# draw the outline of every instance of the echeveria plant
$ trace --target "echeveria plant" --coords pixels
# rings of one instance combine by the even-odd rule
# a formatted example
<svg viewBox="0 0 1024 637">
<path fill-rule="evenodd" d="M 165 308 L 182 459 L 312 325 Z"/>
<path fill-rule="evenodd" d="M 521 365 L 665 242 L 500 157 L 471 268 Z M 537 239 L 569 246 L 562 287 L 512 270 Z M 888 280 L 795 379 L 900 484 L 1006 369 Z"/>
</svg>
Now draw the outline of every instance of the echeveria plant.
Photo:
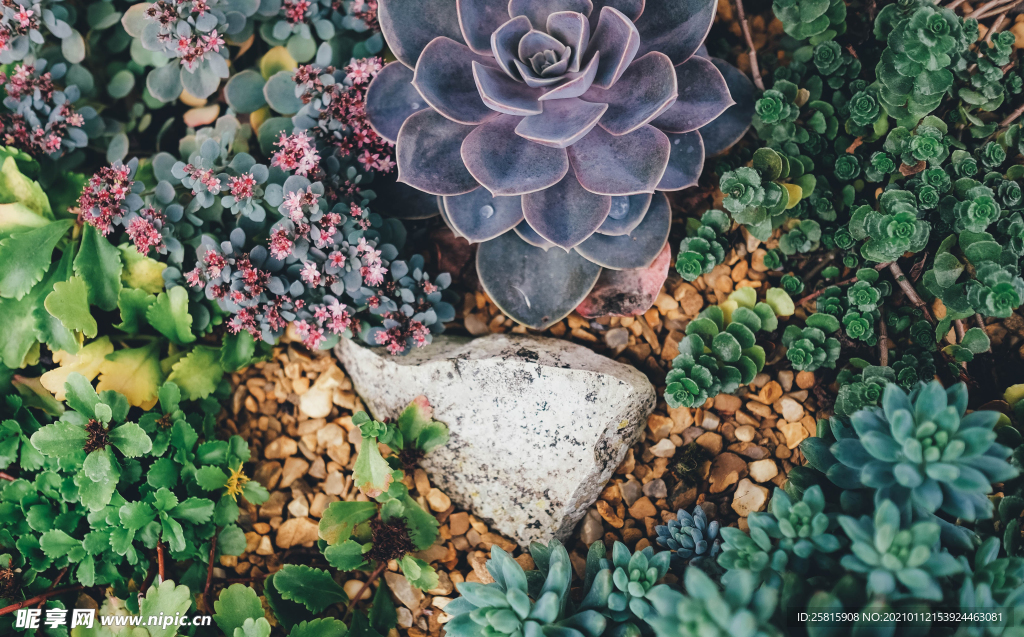
<svg viewBox="0 0 1024 637">
<path fill-rule="evenodd" d="M 378 3 L 381 30 L 398 60 L 383 68 L 366 94 L 369 120 L 380 135 L 396 144 L 399 181 L 425 193 L 443 196 L 442 214 L 454 231 L 472 242 L 482 242 L 477 265 L 483 285 L 500 308 L 520 322 L 540 329 L 564 317 L 588 294 L 603 267 L 617 270 L 646 268 L 663 249 L 672 216 L 664 193 L 694 185 L 701 172 L 706 148 L 700 131 L 735 103 L 721 65 L 697 53 L 716 14 L 714 0 L 596 0 L 431 0 L 425 4 L 390 1 Z M 717 152 L 735 140 L 747 125 L 712 130 L 712 145 Z"/>
</svg>

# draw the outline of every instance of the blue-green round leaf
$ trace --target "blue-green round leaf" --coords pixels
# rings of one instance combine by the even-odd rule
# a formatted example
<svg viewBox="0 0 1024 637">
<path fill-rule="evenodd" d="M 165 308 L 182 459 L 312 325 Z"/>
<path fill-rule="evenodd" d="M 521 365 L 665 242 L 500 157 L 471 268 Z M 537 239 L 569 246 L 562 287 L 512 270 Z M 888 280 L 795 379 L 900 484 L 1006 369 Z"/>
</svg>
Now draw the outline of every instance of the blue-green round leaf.
<svg viewBox="0 0 1024 637">
<path fill-rule="evenodd" d="M 711 348 L 714 354 L 726 362 L 734 362 L 740 359 L 742 352 L 742 348 L 736 338 L 731 333 L 723 332 L 715 336 L 712 342 Z"/>
<path fill-rule="evenodd" d="M 148 74 L 146 84 L 151 95 L 162 102 L 170 102 L 178 98 L 182 91 L 181 68 L 180 64 L 175 60 L 162 67 L 155 69 Z"/>
<path fill-rule="evenodd" d="M 230 106 L 238 113 L 251 113 L 266 104 L 263 89 L 265 83 L 260 73 L 253 70 L 244 70 L 232 76 L 228 81 L 225 87 L 225 96 Z"/>
<path fill-rule="evenodd" d="M 293 74 L 288 71 L 279 71 L 269 79 L 263 88 L 263 93 L 267 103 L 274 110 L 283 115 L 292 115 L 299 111 L 303 105 L 301 101 L 296 95 L 296 85 L 293 79 Z"/>
<path fill-rule="evenodd" d="M 108 92 L 110 96 L 116 99 L 122 98 L 128 95 L 134 87 L 135 83 L 135 76 L 130 70 L 124 69 L 114 75 L 110 80 L 107 87 Z"/>
</svg>

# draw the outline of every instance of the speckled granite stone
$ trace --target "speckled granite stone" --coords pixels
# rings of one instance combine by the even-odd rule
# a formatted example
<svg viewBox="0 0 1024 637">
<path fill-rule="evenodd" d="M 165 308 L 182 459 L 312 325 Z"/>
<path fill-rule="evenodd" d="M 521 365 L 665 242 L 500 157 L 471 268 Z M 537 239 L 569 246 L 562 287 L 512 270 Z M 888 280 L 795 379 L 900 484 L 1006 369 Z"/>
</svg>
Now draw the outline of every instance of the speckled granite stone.
<svg viewBox="0 0 1024 637">
<path fill-rule="evenodd" d="M 565 340 L 497 334 L 473 340 L 455 337 L 436 337 L 432 345 L 397 358 L 344 339 L 335 351 L 374 418 L 395 418 L 414 397 L 424 393 L 435 408 L 434 418 L 450 426 L 450 443 L 432 452 L 422 463 L 433 481 L 459 506 L 486 520 L 493 529 L 523 544 L 568 536 L 596 498 L 641 431 L 657 400 L 654 388 L 641 372 Z"/>
</svg>

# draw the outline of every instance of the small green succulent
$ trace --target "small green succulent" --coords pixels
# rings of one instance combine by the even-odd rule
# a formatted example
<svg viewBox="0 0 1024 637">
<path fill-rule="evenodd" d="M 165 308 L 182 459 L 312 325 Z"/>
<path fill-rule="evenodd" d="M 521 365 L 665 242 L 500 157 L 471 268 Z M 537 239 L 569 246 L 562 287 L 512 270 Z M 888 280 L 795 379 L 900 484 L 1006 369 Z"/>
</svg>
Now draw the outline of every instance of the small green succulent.
<svg viewBox="0 0 1024 637">
<path fill-rule="evenodd" d="M 796 371 L 815 371 L 821 367 L 834 368 L 841 347 L 839 341 L 833 337 L 826 337 L 825 332 L 818 328 L 812 327 L 800 328 L 794 325 L 788 325 L 783 334 L 782 343 L 787 349 L 787 356 Z"/>
<path fill-rule="evenodd" d="M 651 594 L 651 600 L 657 615 L 647 620 L 657 637 L 776 637 L 782 635 L 781 629 L 771 623 L 778 603 L 779 593 L 777 589 L 766 585 L 759 586 L 755 576 L 746 572 L 736 572 L 722 592 L 715 582 L 697 567 L 689 566 L 683 577 L 686 594 L 664 587 Z"/>
<path fill-rule="evenodd" d="M 880 213 L 869 206 L 861 206 L 853 211 L 848 228 L 855 239 L 866 240 L 861 249 L 861 253 L 865 258 L 882 263 L 894 260 L 907 252 L 920 252 L 927 244 L 931 228 L 928 222 L 918 218 L 915 195 L 911 191 L 897 190 L 886 190 L 879 198 Z"/>
<path fill-rule="evenodd" d="M 1024 301 L 1024 280 L 1010 267 L 1003 267 L 993 262 L 984 262 L 977 266 L 975 279 L 967 281 L 967 299 L 974 310 L 988 316 L 1007 319 Z"/>
<path fill-rule="evenodd" d="M 996 436 L 993 430 L 1000 414 L 992 411 L 978 411 L 965 415 L 967 400 L 966 386 L 961 383 L 945 391 L 938 381 L 919 384 L 909 395 L 892 382 L 885 387 L 881 408 L 866 408 L 855 413 L 849 418 L 856 436 L 839 440 L 830 450 L 837 460 L 853 472 L 859 472 L 859 480 L 865 486 L 876 490 L 876 501 L 892 501 L 901 506 L 914 505 L 928 512 L 942 511 L 955 517 L 970 521 L 993 517 L 993 507 L 986 495 L 992 491 L 991 484 L 1015 477 L 1019 472 L 1006 461 L 1010 450 L 995 442 Z"/>
<path fill-rule="evenodd" d="M 870 594 L 883 595 L 891 599 L 910 598 L 938 601 L 942 600 L 942 590 L 937 578 L 961 573 L 962 567 L 949 553 L 939 551 L 940 526 L 937 522 L 925 521 L 917 522 L 906 528 L 902 528 L 899 509 L 892 501 L 884 500 L 877 505 L 873 518 L 866 517 L 839 516 L 839 524 L 851 542 L 851 553 L 843 556 L 841 563 L 846 569 L 863 574 L 867 579 L 867 589 Z"/>
<path fill-rule="evenodd" d="M 817 221 L 804 219 L 792 226 L 779 240 L 779 250 L 788 256 L 813 251 L 819 247 L 822 234 L 821 227 Z"/>
<path fill-rule="evenodd" d="M 606 558 L 601 561 L 601 570 L 611 571 L 614 588 L 607 598 L 607 605 L 603 612 L 608 618 L 625 628 L 626 634 L 639 634 L 639 629 L 635 624 L 652 617 L 653 611 L 648 597 L 656 588 L 655 584 L 666 575 L 669 569 L 672 553 L 665 551 L 655 554 L 651 546 L 631 554 L 628 548 L 620 542 L 614 542 L 612 552 L 612 557 L 610 561 Z"/>
<path fill-rule="evenodd" d="M 701 275 L 711 272 L 715 266 L 723 262 L 728 248 L 728 242 L 722 237 L 731 228 L 731 222 L 726 214 L 718 210 L 710 210 L 704 213 L 694 236 L 687 237 L 681 241 L 675 268 L 682 278 L 687 281 L 693 281 Z"/>
<path fill-rule="evenodd" d="M 836 524 L 825 512 L 825 501 L 821 487 L 816 485 L 805 490 L 799 501 L 794 502 L 783 489 L 776 488 L 769 504 L 768 512 L 753 512 L 747 517 L 752 536 L 761 531 L 774 541 L 776 547 L 790 556 L 789 570 L 794 570 L 793 557 L 803 560 L 807 560 L 818 554 L 831 554 L 839 550 L 841 545 L 839 539 L 830 532 Z"/>
<path fill-rule="evenodd" d="M 893 368 L 886 366 L 875 366 L 867 365 L 855 376 L 850 375 L 840 381 L 840 386 L 834 406 L 835 415 L 841 417 L 848 417 L 862 408 L 879 405 L 886 384 L 896 380 L 896 374 Z"/>
<path fill-rule="evenodd" d="M 547 555 L 546 572 L 538 589 L 532 592 L 522 567 L 498 546 L 492 547 L 487 567 L 495 581 L 489 584 L 462 582 L 457 585 L 461 597 L 449 603 L 444 611 L 453 617 L 445 626 L 446 633 L 454 637 L 490 637 L 550 634 L 566 637 L 600 637 L 607 625 L 605 617 L 595 610 L 587 610 L 572 615 L 569 606 L 569 590 L 572 574 L 568 553 L 560 544 L 555 543 Z"/>
<path fill-rule="evenodd" d="M 701 557 L 716 558 L 721 549 L 719 536 L 720 524 L 716 521 L 709 522 L 704 509 L 696 505 L 692 514 L 680 508 L 677 512 L 675 520 L 669 521 L 667 525 L 655 526 L 657 544 L 671 551 L 673 561 L 678 563 Z"/>
<path fill-rule="evenodd" d="M 773 7 L 774 13 L 780 20 L 786 33 L 798 40 L 808 40 L 813 44 L 831 39 L 846 31 L 846 4 L 841 0 L 775 0 Z"/>
<path fill-rule="evenodd" d="M 995 193 L 989 188 L 985 186 L 977 186 L 967 191 L 965 200 L 959 202 L 952 208 L 956 221 L 954 228 L 957 232 L 968 232 L 979 233 L 983 232 L 992 224 L 999 220 L 1002 210 L 995 197 Z"/>
</svg>

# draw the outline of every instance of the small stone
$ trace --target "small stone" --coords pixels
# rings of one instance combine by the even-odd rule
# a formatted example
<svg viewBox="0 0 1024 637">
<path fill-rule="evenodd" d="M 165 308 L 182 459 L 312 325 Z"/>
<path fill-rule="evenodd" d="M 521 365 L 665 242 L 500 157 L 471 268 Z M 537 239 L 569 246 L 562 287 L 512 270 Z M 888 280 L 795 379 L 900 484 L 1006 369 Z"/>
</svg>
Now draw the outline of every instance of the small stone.
<svg viewBox="0 0 1024 637">
<path fill-rule="evenodd" d="M 325 389 L 314 387 L 299 398 L 299 409 L 305 415 L 311 418 L 326 418 L 330 414 L 333 407 L 332 396 L 332 391 Z"/>
<path fill-rule="evenodd" d="M 324 459 L 318 456 L 313 460 L 307 473 L 313 478 L 320 480 L 326 478 L 327 473 Z"/>
<path fill-rule="evenodd" d="M 432 488 L 429 481 L 429 478 L 424 470 L 417 467 L 414 472 L 413 479 L 416 489 L 419 493 L 424 495 L 428 493 Z"/>
<path fill-rule="evenodd" d="M 767 405 L 758 401 L 751 401 L 747 403 L 747 409 L 756 416 L 762 418 L 772 417 L 772 409 Z"/>
<path fill-rule="evenodd" d="M 794 379 L 794 372 L 791 370 L 783 370 L 777 373 L 777 379 L 785 392 L 791 391 Z"/>
<path fill-rule="evenodd" d="M 721 421 L 718 415 L 712 412 L 704 411 L 703 413 L 703 417 L 699 419 L 702 428 L 708 431 L 717 431 Z"/>
<path fill-rule="evenodd" d="M 790 449 L 795 449 L 802 441 L 808 437 L 808 433 L 805 427 L 800 422 L 781 422 L 777 425 L 777 429 L 786 437 L 786 446 Z"/>
<path fill-rule="evenodd" d="M 623 501 L 627 507 L 631 506 L 635 501 L 641 497 L 642 491 L 642 485 L 638 482 L 631 479 L 624 483 L 620 483 L 618 486 Z"/>
<path fill-rule="evenodd" d="M 756 433 L 756 429 L 749 425 L 743 425 L 735 429 L 734 433 L 737 439 L 743 442 L 751 442 L 754 438 Z"/>
<path fill-rule="evenodd" d="M 620 327 L 616 327 L 605 332 L 604 337 L 605 344 L 610 348 L 614 349 L 628 345 L 629 333 L 627 329 Z"/>
<path fill-rule="evenodd" d="M 735 483 L 741 478 L 747 476 L 747 463 L 737 455 L 729 452 L 718 454 L 712 463 L 708 480 L 710 485 L 709 491 L 713 494 L 722 492 Z"/>
<path fill-rule="evenodd" d="M 455 512 L 448 518 L 450 531 L 453 536 L 462 535 L 468 531 L 469 527 L 469 515 L 465 512 Z"/>
<path fill-rule="evenodd" d="M 624 524 L 622 518 L 618 516 L 613 508 L 606 502 L 602 500 L 598 500 L 596 504 L 597 510 L 603 519 L 614 528 L 622 528 Z"/>
<path fill-rule="evenodd" d="M 472 551 L 466 558 L 479 582 L 485 584 L 494 582 L 493 575 L 492 577 L 486 567 L 486 563 L 488 558 L 487 554 L 481 551 Z"/>
<path fill-rule="evenodd" d="M 668 493 L 666 483 L 660 478 L 651 481 L 644 485 L 643 491 L 646 496 L 655 500 L 667 497 Z"/>
<path fill-rule="evenodd" d="M 300 518 L 292 518 L 284 521 L 277 530 L 276 543 L 279 548 L 287 549 L 293 546 L 315 543 L 319 539 L 318 532 L 319 528 L 318 523 L 306 517 Z"/>
<path fill-rule="evenodd" d="M 372 586 L 366 586 L 364 590 L 365 582 L 355 579 L 346 581 L 343 585 L 343 589 L 350 600 L 355 600 L 359 595 L 358 599 L 362 600 L 366 600 L 371 598 L 373 594 L 373 590 Z"/>
<path fill-rule="evenodd" d="M 465 315 L 463 323 L 467 331 L 474 336 L 481 336 L 489 334 L 490 332 L 487 321 L 477 313 L 472 313 Z"/>
<path fill-rule="evenodd" d="M 316 493 L 309 508 L 309 516 L 317 518 L 321 518 L 325 509 L 333 502 L 339 501 L 339 498 L 335 495 L 328 495 L 324 493 Z"/>
<path fill-rule="evenodd" d="M 309 506 L 304 496 L 294 499 L 288 506 L 288 512 L 293 517 L 307 517 L 309 514 Z"/>
<path fill-rule="evenodd" d="M 442 512 L 447 510 L 451 505 L 451 499 L 443 492 L 436 488 L 432 488 L 425 496 L 426 499 L 432 510 L 436 512 Z"/>
<path fill-rule="evenodd" d="M 307 461 L 301 458 L 293 457 L 289 457 L 285 462 L 280 483 L 282 489 L 290 487 L 295 481 L 305 475 L 310 465 Z"/>
<path fill-rule="evenodd" d="M 322 483 L 321 487 L 326 494 L 330 495 L 341 496 L 345 491 L 345 480 L 343 474 L 339 471 L 333 471 L 328 474 L 326 480 Z"/>
<path fill-rule="evenodd" d="M 275 489 L 282 475 L 282 467 L 281 462 L 271 461 L 261 462 L 253 475 L 253 479 L 269 490 Z"/>
<path fill-rule="evenodd" d="M 782 415 L 785 420 L 793 422 L 801 420 L 805 413 L 802 405 L 792 398 L 784 396 L 779 401 L 778 406 Z"/>
<path fill-rule="evenodd" d="M 261 506 L 259 510 L 259 517 L 262 519 L 269 519 L 282 515 L 287 498 L 286 494 L 282 491 L 273 491 L 265 502 Z"/>
<path fill-rule="evenodd" d="M 809 389 L 814 386 L 815 382 L 816 382 L 814 373 L 809 371 L 802 371 L 796 374 L 796 384 L 801 389 Z"/>
<path fill-rule="evenodd" d="M 760 511 L 764 506 L 767 501 L 769 492 L 767 488 L 755 484 L 748 479 L 743 479 L 738 483 L 733 499 L 732 508 L 736 513 L 742 517 L 747 517 L 750 513 Z"/>
<path fill-rule="evenodd" d="M 735 453 L 753 461 L 762 459 L 769 456 L 768 452 L 764 448 L 749 442 L 739 442 L 728 447 L 728 451 Z"/>
<path fill-rule="evenodd" d="M 587 546 L 598 540 L 603 536 L 604 530 L 601 521 L 588 514 L 584 519 L 580 536 L 580 541 Z"/>
<path fill-rule="evenodd" d="M 742 402 L 740 398 L 731 394 L 723 394 L 725 393 L 717 395 L 714 399 L 714 406 L 715 410 L 724 413 L 734 413 L 742 408 Z"/>
<path fill-rule="evenodd" d="M 721 435 L 713 432 L 705 432 L 696 439 L 696 443 L 707 450 L 713 455 L 717 455 L 721 452 L 723 445 L 723 440 Z"/>
<path fill-rule="evenodd" d="M 495 545 L 510 553 L 518 546 L 513 542 L 493 532 L 483 533 L 481 537 L 481 548 L 488 550 Z"/>
<path fill-rule="evenodd" d="M 528 553 L 524 553 L 514 558 L 514 561 L 518 563 L 522 567 L 524 571 L 536 570 L 536 565 L 532 557 Z"/>
<path fill-rule="evenodd" d="M 652 384 L 641 371 L 599 355 L 586 347 L 562 340 L 512 334 L 495 334 L 470 340 L 440 334 L 430 346 L 404 357 L 392 357 L 380 348 L 366 348 L 346 338 L 335 349 L 367 411 L 379 420 L 396 418 L 414 398 L 427 394 L 435 408 L 432 418 L 448 425 L 452 439 L 460 442 L 436 449 L 421 462 L 432 483 L 462 509 L 494 522 L 493 530 L 524 546 L 533 541 L 566 540 L 614 472 L 623 462 L 658 400 Z"/>
<path fill-rule="evenodd" d="M 411 585 L 405 576 L 399 573 L 393 573 L 385 570 L 384 574 L 388 587 L 396 599 L 407 608 L 413 611 L 418 609 L 424 598 L 423 592 Z"/>
<path fill-rule="evenodd" d="M 298 450 L 298 443 L 294 440 L 286 436 L 282 436 L 275 439 L 264 448 L 264 457 L 268 459 L 282 459 L 287 458 L 296 454 Z"/>
<path fill-rule="evenodd" d="M 637 520 L 641 520 L 646 517 L 654 516 L 657 512 L 656 508 L 649 498 L 645 496 L 637 500 L 629 509 L 630 516 Z"/>
<path fill-rule="evenodd" d="M 650 448 L 651 453 L 656 457 L 665 458 L 670 458 L 675 454 L 676 446 L 669 438 L 663 439 L 654 446 Z"/>
<path fill-rule="evenodd" d="M 256 550 L 256 554 L 264 556 L 271 555 L 274 553 L 274 550 L 269 536 L 261 536 L 259 544 Z"/>
<path fill-rule="evenodd" d="M 749 476 L 756 482 L 761 483 L 770 481 L 778 475 L 778 468 L 774 460 L 767 459 L 756 461 L 748 464 Z"/>
<path fill-rule="evenodd" d="M 446 571 L 440 568 L 437 572 L 439 582 L 437 587 L 436 587 L 425 592 L 430 595 L 437 596 L 443 596 L 452 593 L 454 589 L 454 584 Z"/>
<path fill-rule="evenodd" d="M 780 384 L 776 381 L 772 381 L 763 386 L 758 395 L 758 400 L 767 405 L 773 404 L 777 400 L 783 395 L 783 390 Z"/>
<path fill-rule="evenodd" d="M 334 445 L 347 444 L 347 435 L 344 429 L 335 423 L 331 423 L 323 426 L 316 431 L 317 446 L 322 450 Z"/>
</svg>

